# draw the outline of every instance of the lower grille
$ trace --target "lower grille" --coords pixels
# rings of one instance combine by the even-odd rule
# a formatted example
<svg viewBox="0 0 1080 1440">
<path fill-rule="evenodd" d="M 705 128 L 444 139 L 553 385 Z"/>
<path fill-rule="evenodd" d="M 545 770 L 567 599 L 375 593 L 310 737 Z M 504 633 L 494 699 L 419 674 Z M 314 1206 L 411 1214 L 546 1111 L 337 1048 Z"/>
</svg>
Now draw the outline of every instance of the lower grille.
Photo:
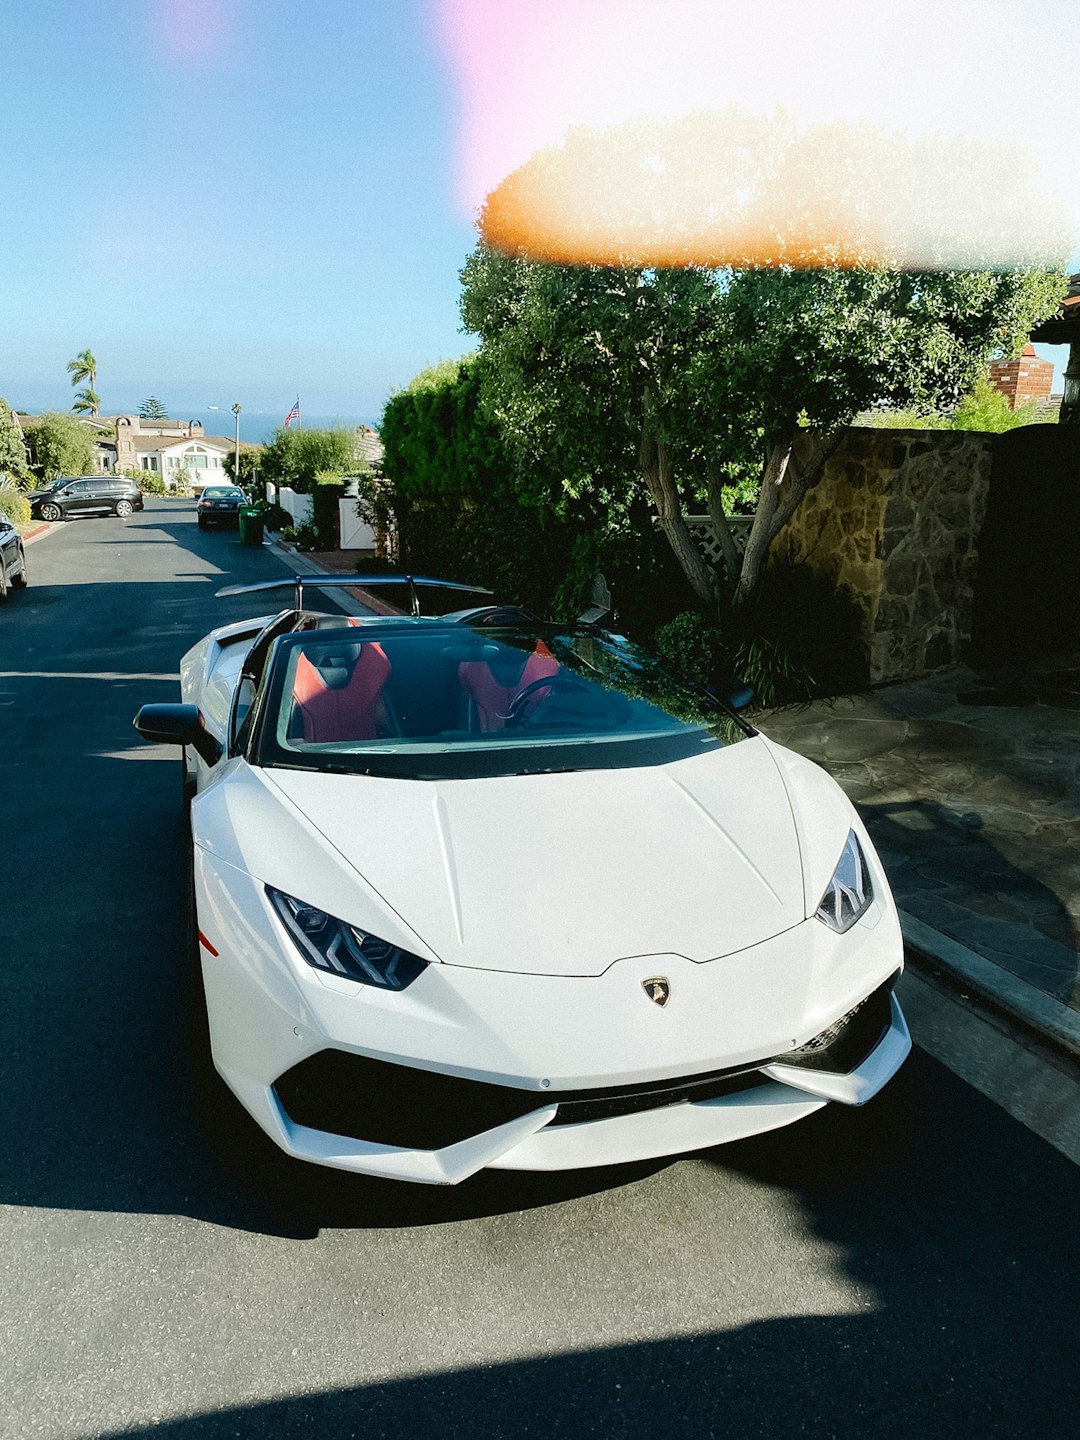
<svg viewBox="0 0 1080 1440">
<path fill-rule="evenodd" d="M 347 1137 L 406 1148 L 441 1149 L 551 1104 L 547 1095 L 384 1062 L 335 1050 L 324 1050 L 299 1063 L 280 1077 L 273 1086 L 278 1099 L 293 1123 Z"/>
<path fill-rule="evenodd" d="M 390 1063 L 335 1050 L 323 1050 L 287 1070 L 274 1084 L 274 1092 L 291 1122 L 330 1134 L 411 1149 L 438 1150 L 554 1104 L 559 1106 L 550 1126 L 588 1123 L 675 1105 L 717 1099 L 768 1083 L 759 1067 L 772 1063 L 843 1073 L 853 1070 L 875 1048 L 891 1023 L 890 995 L 895 977 L 799 1049 L 743 1066 L 653 1082 L 576 1091 L 524 1090 Z"/>
</svg>

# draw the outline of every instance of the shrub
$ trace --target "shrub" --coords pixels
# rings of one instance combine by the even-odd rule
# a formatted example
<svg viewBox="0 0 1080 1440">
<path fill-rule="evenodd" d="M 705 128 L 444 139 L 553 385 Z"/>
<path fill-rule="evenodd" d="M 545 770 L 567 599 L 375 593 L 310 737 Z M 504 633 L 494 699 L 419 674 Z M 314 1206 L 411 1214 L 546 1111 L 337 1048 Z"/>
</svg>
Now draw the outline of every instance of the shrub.
<svg viewBox="0 0 1080 1440">
<path fill-rule="evenodd" d="M 292 527 L 292 518 L 289 512 L 279 505 L 271 502 L 261 502 L 265 505 L 264 514 L 264 522 L 267 530 L 284 533 L 286 529 Z"/>
<path fill-rule="evenodd" d="M 162 496 L 165 492 L 165 482 L 163 476 L 156 472 L 150 471 L 142 471 L 137 473 L 136 478 L 141 490 L 146 493 Z"/>
<path fill-rule="evenodd" d="M 313 551 L 319 549 L 319 538 L 314 526 L 308 522 L 297 526 L 290 525 L 283 528 L 281 532 L 282 538 L 294 544 L 299 551 Z"/>
<path fill-rule="evenodd" d="M 767 572 L 761 586 L 746 604 L 736 609 L 725 606 L 714 623 L 696 612 L 684 613 L 657 629 L 653 643 L 664 660 L 686 680 L 706 684 L 718 676 L 744 681 L 754 687 L 759 705 L 766 707 L 799 702 L 865 688 L 869 679 L 862 610 L 851 590 L 802 566 L 775 563 Z"/>
<path fill-rule="evenodd" d="M 675 674 L 692 683 L 707 684 L 730 665 L 730 656 L 726 649 L 720 627 L 697 611 L 684 611 L 657 628 L 654 637 L 654 646 L 658 654 Z"/>
<path fill-rule="evenodd" d="M 28 525 L 31 519 L 31 509 L 29 501 L 24 493 L 16 485 L 9 483 L 0 483 L 0 513 L 4 513 L 15 525 Z"/>
</svg>

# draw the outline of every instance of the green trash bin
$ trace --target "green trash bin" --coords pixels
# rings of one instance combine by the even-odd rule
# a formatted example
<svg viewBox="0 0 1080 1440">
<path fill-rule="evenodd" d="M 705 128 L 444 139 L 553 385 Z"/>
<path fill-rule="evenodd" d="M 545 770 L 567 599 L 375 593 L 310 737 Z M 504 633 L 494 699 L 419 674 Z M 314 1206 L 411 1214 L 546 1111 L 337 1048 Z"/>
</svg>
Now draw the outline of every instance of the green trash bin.
<svg viewBox="0 0 1080 1440">
<path fill-rule="evenodd" d="M 250 546 L 261 546 L 263 542 L 264 524 L 264 512 L 259 506 L 241 506 L 238 514 L 240 540 L 242 544 Z"/>
</svg>

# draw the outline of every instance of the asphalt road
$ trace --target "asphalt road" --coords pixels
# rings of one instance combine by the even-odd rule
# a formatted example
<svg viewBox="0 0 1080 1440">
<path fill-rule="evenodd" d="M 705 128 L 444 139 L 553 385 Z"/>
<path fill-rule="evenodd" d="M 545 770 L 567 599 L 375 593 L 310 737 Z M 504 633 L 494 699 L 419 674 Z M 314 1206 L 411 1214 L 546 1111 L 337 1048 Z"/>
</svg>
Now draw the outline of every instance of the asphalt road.
<svg viewBox="0 0 1080 1440">
<path fill-rule="evenodd" d="M 491 1174 L 447 1192 L 391 1186 L 291 1164 L 231 1111 L 207 1102 L 189 1063 L 183 1024 L 184 861 L 176 758 L 137 739 L 130 720 L 141 702 L 175 697 L 178 656 L 213 624 L 246 614 L 242 600 L 214 601 L 216 584 L 279 573 L 271 553 L 241 549 L 234 533 L 199 534 L 190 503 L 152 501 L 142 516 L 70 522 L 27 550 L 32 586 L 0 609 L 0 1050 L 0 1435 L 16 1437 L 418 1436 L 726 1437 L 1049 1436 L 1075 1431 L 1080 1402 L 1074 1331 L 1080 1308 L 1080 1171 L 924 1055 L 916 1054 L 886 1093 L 859 1113 L 831 1109 L 792 1130 L 670 1163 L 550 1179 Z"/>
</svg>

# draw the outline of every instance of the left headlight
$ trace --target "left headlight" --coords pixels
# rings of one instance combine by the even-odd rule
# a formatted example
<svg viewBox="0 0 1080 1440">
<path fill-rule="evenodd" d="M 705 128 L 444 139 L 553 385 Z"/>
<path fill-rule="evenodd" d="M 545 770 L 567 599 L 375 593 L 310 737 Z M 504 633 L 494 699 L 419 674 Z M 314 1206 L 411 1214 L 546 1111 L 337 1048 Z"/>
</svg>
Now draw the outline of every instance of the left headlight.
<svg viewBox="0 0 1080 1440">
<path fill-rule="evenodd" d="M 267 895 L 306 962 L 315 968 L 365 984 L 388 990 L 401 991 L 411 984 L 428 965 L 424 959 L 267 885 Z"/>
<path fill-rule="evenodd" d="M 874 898 L 869 872 L 855 832 L 851 830 L 849 834 L 837 866 L 815 913 L 816 917 L 838 933 L 843 933 L 850 929 L 867 910 Z"/>
</svg>

